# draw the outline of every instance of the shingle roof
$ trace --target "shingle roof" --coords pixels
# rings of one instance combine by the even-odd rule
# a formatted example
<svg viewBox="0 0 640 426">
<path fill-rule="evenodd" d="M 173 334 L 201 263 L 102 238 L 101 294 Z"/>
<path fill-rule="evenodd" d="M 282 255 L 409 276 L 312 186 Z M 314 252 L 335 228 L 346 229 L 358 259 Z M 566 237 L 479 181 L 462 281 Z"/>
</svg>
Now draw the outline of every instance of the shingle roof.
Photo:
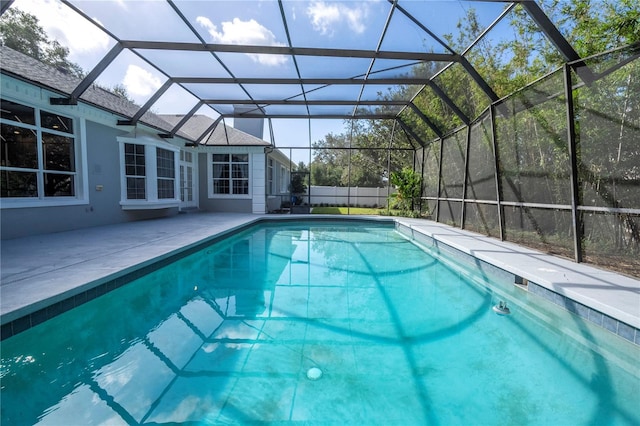
<svg viewBox="0 0 640 426">
<path fill-rule="evenodd" d="M 213 132 L 206 137 L 202 143 L 208 146 L 270 146 L 270 143 L 220 122 Z M 191 136 L 194 140 L 200 136 L 215 121 L 209 117 L 202 115 L 195 115 L 180 129 Z M 180 115 L 160 115 L 161 118 L 174 125 L 184 116 Z"/>
<path fill-rule="evenodd" d="M 70 95 L 81 80 L 74 76 L 50 66 L 19 52 L 5 46 L 0 46 L 0 62 L 2 66 L 2 73 L 20 78 L 64 95 Z M 80 100 L 127 118 L 134 116 L 140 107 L 127 99 L 93 84 L 80 96 Z M 268 142 L 221 123 L 205 140 L 204 144 L 210 146 L 270 146 Z M 179 130 L 178 135 L 194 142 L 213 122 L 212 118 L 202 115 L 195 115 Z M 183 117 L 182 115 L 157 115 L 147 111 L 139 121 L 159 130 L 170 132 L 173 128 Z"/>
<path fill-rule="evenodd" d="M 59 93 L 63 95 L 70 95 L 81 80 L 76 77 L 5 46 L 0 46 L 0 60 L 2 73 L 13 76 Z M 140 107 L 129 100 L 93 84 L 79 97 L 83 101 L 127 118 L 133 117 Z M 155 114 L 148 112 L 141 117 L 140 122 L 162 131 L 170 132 L 173 126 Z M 179 136 L 194 140 L 191 136 L 185 133 L 178 133 Z"/>
</svg>

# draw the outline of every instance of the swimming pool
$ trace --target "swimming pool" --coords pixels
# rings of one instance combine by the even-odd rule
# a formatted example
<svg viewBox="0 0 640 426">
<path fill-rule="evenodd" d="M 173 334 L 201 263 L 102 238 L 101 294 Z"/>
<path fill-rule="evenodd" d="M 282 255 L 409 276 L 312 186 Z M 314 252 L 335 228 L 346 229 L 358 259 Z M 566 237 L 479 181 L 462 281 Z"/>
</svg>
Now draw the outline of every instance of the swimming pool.
<svg viewBox="0 0 640 426">
<path fill-rule="evenodd" d="M 54 424 L 202 422 L 207 423 L 291 422 L 359 424 L 638 424 L 640 419 L 636 405 L 640 380 L 633 364 L 639 348 L 586 323 L 528 292 L 494 283 L 488 274 L 455 265 L 455 260 L 439 258 L 385 224 L 293 223 L 252 227 L 2 342 L 2 422 L 9 424 L 49 423 Z M 491 307 L 506 300 L 512 315 L 497 316 Z"/>
</svg>

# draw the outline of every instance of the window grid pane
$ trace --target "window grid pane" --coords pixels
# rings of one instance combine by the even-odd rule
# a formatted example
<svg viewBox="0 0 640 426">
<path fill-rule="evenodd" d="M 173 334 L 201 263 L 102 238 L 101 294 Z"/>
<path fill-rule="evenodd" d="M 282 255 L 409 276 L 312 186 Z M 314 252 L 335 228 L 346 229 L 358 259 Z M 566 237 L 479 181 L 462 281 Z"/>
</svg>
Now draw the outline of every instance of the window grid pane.
<svg viewBox="0 0 640 426">
<path fill-rule="evenodd" d="M 127 180 L 127 199 L 146 199 L 146 179 L 137 177 L 127 177 L 126 182 Z"/>
<path fill-rule="evenodd" d="M 127 199 L 146 199 L 146 177 L 145 173 L 146 169 L 145 164 L 144 145 L 132 144 L 124 144 L 125 158 L 126 191 L 127 195 Z"/>
<path fill-rule="evenodd" d="M 43 111 L 41 111 L 41 127 L 58 131 L 68 133 L 73 133 L 73 121 L 72 119 L 55 114 Z"/>
<path fill-rule="evenodd" d="M 245 195 L 249 194 L 249 154 L 212 154 L 213 166 L 212 170 L 213 174 L 213 194 L 232 194 Z"/>
<path fill-rule="evenodd" d="M 73 138 L 50 134 L 43 132 L 42 139 L 43 137 L 44 164 L 46 170 L 67 171 L 75 171 L 74 145 Z"/>
<path fill-rule="evenodd" d="M 0 191 L 2 197 L 38 197 L 37 184 L 37 174 L 34 172 L 30 173 L 15 171 L 2 170 L 0 177 Z"/>
<path fill-rule="evenodd" d="M 174 152 L 163 148 L 156 148 L 157 164 L 157 195 L 158 199 L 171 199 L 175 198 L 175 169 Z"/>
<path fill-rule="evenodd" d="M 175 178 L 175 173 L 174 152 L 161 148 L 157 148 L 157 176 L 165 178 Z"/>
<path fill-rule="evenodd" d="M 1 132 L 1 145 L 0 164 L 5 167 L 36 169 L 38 168 L 37 146 L 37 138 L 34 130 L 21 127 L 3 124 Z"/>
<path fill-rule="evenodd" d="M 175 198 L 174 179 L 167 179 L 161 178 L 163 179 L 158 179 L 158 199 L 171 199 Z"/>
<path fill-rule="evenodd" d="M 233 184 L 233 194 L 248 194 L 248 179 L 236 179 L 232 180 Z"/>
<path fill-rule="evenodd" d="M 2 99 L 1 102 L 1 107 L 0 109 L 1 113 L 0 117 L 4 119 L 19 123 L 35 125 L 35 110 L 34 108 L 19 104 L 8 100 Z"/>
<path fill-rule="evenodd" d="M 75 197 L 76 176 L 74 124 L 72 118 L 62 116 L 35 108 L 2 99 L 1 104 L 2 130 L 1 128 L 0 166 L 2 174 L 2 187 L 1 194 L 2 198 L 17 197 Z M 62 135 L 56 132 L 66 132 L 69 136 Z M 39 116 L 40 120 L 35 120 Z"/>
<path fill-rule="evenodd" d="M 229 188 L 230 188 L 228 179 L 220 180 L 222 179 L 214 179 L 214 193 L 217 194 L 229 194 Z"/>
<path fill-rule="evenodd" d="M 62 174 L 44 173 L 44 182 L 45 196 L 49 197 L 70 196 L 74 196 L 74 176 L 69 174 Z"/>
</svg>

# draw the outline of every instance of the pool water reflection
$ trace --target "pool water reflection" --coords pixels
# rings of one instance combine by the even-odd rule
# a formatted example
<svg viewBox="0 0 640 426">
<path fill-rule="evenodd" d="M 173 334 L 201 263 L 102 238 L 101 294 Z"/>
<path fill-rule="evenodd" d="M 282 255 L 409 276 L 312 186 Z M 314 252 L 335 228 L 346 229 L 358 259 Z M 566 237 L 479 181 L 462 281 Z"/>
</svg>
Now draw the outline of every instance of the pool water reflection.
<svg viewBox="0 0 640 426">
<path fill-rule="evenodd" d="M 635 404 L 640 388 L 640 378 L 556 330 L 528 311 L 526 300 L 510 299 L 511 316 L 496 315 L 491 308 L 503 298 L 482 282 L 432 256 L 387 225 L 354 223 L 311 222 L 256 226 L 217 243 L 64 314 L 2 342 L 2 422 L 8 424 L 129 424 L 182 422 L 232 424 L 258 422 L 288 422 L 362 424 L 640 424 L 640 415 Z M 568 313 L 555 313 L 563 322 L 579 321 Z M 595 343 L 599 337 L 586 328 L 583 333 Z M 321 376 L 311 380 L 307 373 L 320 369 Z"/>
</svg>

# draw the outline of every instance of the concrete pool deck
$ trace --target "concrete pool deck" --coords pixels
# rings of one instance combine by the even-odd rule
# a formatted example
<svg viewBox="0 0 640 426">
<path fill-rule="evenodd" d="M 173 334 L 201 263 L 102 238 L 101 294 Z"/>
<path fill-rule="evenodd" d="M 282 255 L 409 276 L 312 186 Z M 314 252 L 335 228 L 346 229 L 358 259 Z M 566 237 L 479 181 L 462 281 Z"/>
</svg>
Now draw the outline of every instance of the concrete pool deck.
<svg viewBox="0 0 640 426">
<path fill-rule="evenodd" d="M 183 248 L 195 245 L 202 240 L 220 235 L 264 218 L 275 219 L 292 219 L 295 215 L 282 216 L 222 213 L 194 213 L 177 215 L 168 218 L 89 228 L 2 241 L 0 255 L 0 320 L 4 331 L 6 325 L 121 276 L 143 264 L 150 264 Z M 399 223 L 480 259 L 603 313 L 635 328 L 635 342 L 640 343 L 640 280 L 548 255 L 523 247 L 426 220 L 402 218 L 393 218 Z M 380 216 L 365 218 L 384 219 Z M 301 214 L 300 219 L 310 218 Z M 348 218 L 363 218 L 357 215 Z M 341 219 L 345 216 L 334 216 Z"/>
</svg>

